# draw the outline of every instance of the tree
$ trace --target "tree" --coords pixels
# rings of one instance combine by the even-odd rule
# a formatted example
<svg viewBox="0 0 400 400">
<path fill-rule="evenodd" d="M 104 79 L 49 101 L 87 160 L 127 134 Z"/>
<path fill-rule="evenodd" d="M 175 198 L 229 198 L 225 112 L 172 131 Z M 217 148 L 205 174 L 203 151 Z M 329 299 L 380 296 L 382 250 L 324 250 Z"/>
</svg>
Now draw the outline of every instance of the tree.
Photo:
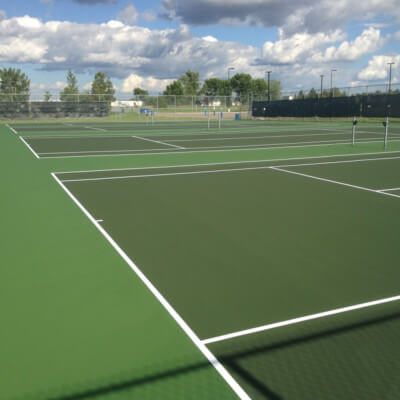
<svg viewBox="0 0 400 400">
<path fill-rule="evenodd" d="M 44 95 L 44 100 L 45 102 L 49 102 L 51 100 L 52 96 L 52 94 L 48 91 L 46 91 Z"/>
<path fill-rule="evenodd" d="M 281 99 L 282 93 L 282 89 L 281 82 L 277 80 L 271 80 L 270 83 L 270 94 L 271 100 L 277 100 Z"/>
<path fill-rule="evenodd" d="M 212 78 L 205 80 L 205 81 L 200 91 L 200 94 L 203 94 L 207 96 L 231 96 L 232 94 L 232 89 L 230 80 L 224 80 L 217 78 Z"/>
<path fill-rule="evenodd" d="M 97 72 L 94 77 L 91 89 L 92 101 L 105 101 L 110 102 L 115 101 L 115 96 L 114 98 L 115 91 L 114 87 L 109 77 L 105 73 L 101 72 Z"/>
<path fill-rule="evenodd" d="M 185 95 L 192 96 L 197 95 L 200 87 L 200 78 L 199 80 L 200 75 L 199 72 L 195 72 L 190 70 L 187 70 L 179 79 L 183 87 L 183 94 Z"/>
<path fill-rule="evenodd" d="M 147 96 L 149 94 L 148 91 L 137 87 L 138 88 L 134 88 L 133 93 L 133 95 L 138 96 Z"/>
<path fill-rule="evenodd" d="M 205 81 L 200 91 L 200 93 L 205 95 L 208 96 L 214 96 L 219 95 L 222 90 L 223 84 L 223 80 L 222 80 L 218 78 L 212 78 L 205 80 Z"/>
<path fill-rule="evenodd" d="M 9 101 L 13 102 L 18 101 L 28 101 L 30 92 L 30 81 L 27 75 L 19 69 L 9 68 L 8 69 L 4 68 L 5 69 L 0 69 L 0 87 L 1 99 L 4 101 Z"/>
<path fill-rule="evenodd" d="M 242 73 L 238 74 L 235 74 L 231 79 L 231 83 L 233 91 L 235 92 L 238 97 L 248 97 L 251 91 L 252 87 L 252 79 L 251 75 Z"/>
<path fill-rule="evenodd" d="M 176 81 L 174 81 L 169 85 L 168 85 L 163 93 L 165 95 L 169 95 L 180 96 L 184 95 L 184 88 L 180 80 Z"/>
<path fill-rule="evenodd" d="M 306 96 L 306 98 L 318 98 L 318 94 L 316 90 L 313 87 Z"/>
<path fill-rule="evenodd" d="M 63 101 L 71 102 L 76 102 L 80 99 L 78 99 L 79 90 L 77 84 L 77 80 L 75 76 L 70 69 L 67 74 L 67 85 L 60 94 L 60 100 Z"/>
<path fill-rule="evenodd" d="M 251 89 L 254 96 L 267 96 L 268 94 L 268 86 L 267 82 L 263 79 L 256 79 L 251 81 Z M 271 89 L 271 85 L 270 83 L 270 87 Z"/>
<path fill-rule="evenodd" d="M 296 96 L 295 94 L 295 98 L 302 99 L 306 98 L 305 97 L 305 95 L 303 91 L 304 90 L 300 90 L 297 94 Z"/>
</svg>

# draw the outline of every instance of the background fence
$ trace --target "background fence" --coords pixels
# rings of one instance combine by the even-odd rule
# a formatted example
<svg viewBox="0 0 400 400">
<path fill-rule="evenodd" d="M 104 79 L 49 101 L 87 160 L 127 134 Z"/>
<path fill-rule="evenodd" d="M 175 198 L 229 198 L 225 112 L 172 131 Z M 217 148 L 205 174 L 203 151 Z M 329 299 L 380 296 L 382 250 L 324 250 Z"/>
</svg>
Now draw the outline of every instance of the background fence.
<svg viewBox="0 0 400 400">
<path fill-rule="evenodd" d="M 311 117 L 387 117 L 400 117 L 400 85 L 392 85 L 389 91 L 388 85 L 374 86 L 364 86 L 348 88 L 333 88 L 329 90 L 323 90 L 318 93 L 313 89 L 308 92 L 299 91 L 297 92 L 286 92 L 281 100 L 270 101 L 266 98 L 255 97 L 252 103 L 252 117 L 296 117 L 300 118 Z"/>
<path fill-rule="evenodd" d="M 158 118 L 173 119 L 198 119 L 206 117 L 210 118 L 218 116 L 223 112 L 223 118 L 235 118 L 238 113 L 240 118 L 263 117 L 312 117 L 316 116 L 327 117 L 343 117 L 362 116 L 379 117 L 388 115 L 400 117 L 399 104 L 400 84 L 392 84 L 390 90 L 388 85 L 374 85 L 325 89 L 318 89 L 287 91 L 282 91 L 278 100 L 268 101 L 268 93 L 225 96 L 214 96 L 134 95 L 127 93 L 118 93 L 114 95 L 84 93 L 67 95 L 60 92 L 56 93 L 26 93 L 22 94 L 10 93 L 0 93 L 0 118 L 5 119 L 45 118 L 114 117 L 119 116 L 126 119 L 143 119 L 150 115 L 156 114 Z"/>
</svg>

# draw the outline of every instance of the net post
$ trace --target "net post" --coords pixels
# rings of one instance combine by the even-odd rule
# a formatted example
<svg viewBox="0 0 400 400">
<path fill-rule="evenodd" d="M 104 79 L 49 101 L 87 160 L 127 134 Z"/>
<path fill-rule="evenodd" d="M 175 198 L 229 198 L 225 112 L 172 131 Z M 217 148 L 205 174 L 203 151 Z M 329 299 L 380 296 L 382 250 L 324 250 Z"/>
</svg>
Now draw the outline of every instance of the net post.
<svg viewBox="0 0 400 400">
<path fill-rule="evenodd" d="M 387 149 L 388 137 L 388 133 L 389 119 L 387 115 L 384 122 L 385 131 L 384 138 L 384 147 L 385 151 Z"/>
<path fill-rule="evenodd" d="M 354 147 L 355 143 L 355 133 L 357 121 L 355 116 L 353 116 L 352 131 L 352 144 Z"/>
</svg>

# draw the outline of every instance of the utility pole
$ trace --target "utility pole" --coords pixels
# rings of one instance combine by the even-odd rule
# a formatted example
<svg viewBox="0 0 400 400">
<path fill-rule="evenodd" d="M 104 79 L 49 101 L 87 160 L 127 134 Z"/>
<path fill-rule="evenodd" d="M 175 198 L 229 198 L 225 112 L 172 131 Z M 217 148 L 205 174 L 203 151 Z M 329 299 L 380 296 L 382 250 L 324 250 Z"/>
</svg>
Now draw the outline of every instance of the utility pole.
<svg viewBox="0 0 400 400">
<path fill-rule="evenodd" d="M 388 91 L 389 95 L 391 91 L 391 87 L 392 71 L 392 65 L 396 64 L 394 62 L 390 62 L 386 64 L 390 65 L 389 66 L 389 80 Z"/>
<path fill-rule="evenodd" d="M 320 89 L 320 96 L 322 99 L 323 87 L 323 81 L 324 75 L 320 75 L 321 80 Z"/>
<path fill-rule="evenodd" d="M 333 87 L 332 83 L 333 77 L 333 72 L 337 72 L 337 71 L 336 69 L 332 69 L 331 72 L 331 79 L 330 83 L 331 89 L 331 97 L 333 97 Z"/>
<path fill-rule="evenodd" d="M 266 71 L 267 75 L 268 74 L 267 80 L 268 84 L 267 82 L 268 88 L 268 101 L 269 103 L 271 99 L 270 92 L 270 75 L 272 71 Z"/>
</svg>

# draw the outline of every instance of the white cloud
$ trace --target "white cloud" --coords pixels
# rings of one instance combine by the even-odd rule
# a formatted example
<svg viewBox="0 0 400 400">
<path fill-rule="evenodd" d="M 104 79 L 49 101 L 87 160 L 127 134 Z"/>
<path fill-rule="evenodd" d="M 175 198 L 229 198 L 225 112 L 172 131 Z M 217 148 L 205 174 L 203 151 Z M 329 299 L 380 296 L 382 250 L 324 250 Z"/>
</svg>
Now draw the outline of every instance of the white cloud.
<svg viewBox="0 0 400 400">
<path fill-rule="evenodd" d="M 122 86 L 121 91 L 127 93 L 132 93 L 134 88 L 139 88 L 144 89 L 150 92 L 159 92 L 163 90 L 166 86 L 172 82 L 172 80 L 166 79 L 158 79 L 151 77 L 144 78 L 140 76 L 135 74 L 131 74 L 124 80 Z"/>
<path fill-rule="evenodd" d="M 4 10 L 0 10 L 0 21 L 6 19 L 6 12 Z"/>
<path fill-rule="evenodd" d="M 210 42 L 215 42 L 219 41 L 214 37 L 209 35 L 201 38 L 204 40 Z"/>
<path fill-rule="evenodd" d="M 123 22 L 129 25 L 133 25 L 137 23 L 139 14 L 135 6 L 131 3 L 129 3 L 125 8 L 125 9 L 121 11 L 118 15 L 118 19 L 119 19 Z"/>
<path fill-rule="evenodd" d="M 344 41 L 337 47 L 332 46 L 325 49 L 324 53 L 319 52 L 313 55 L 313 61 L 318 62 L 341 61 L 354 61 L 366 54 L 374 52 L 381 48 L 385 40 L 382 38 L 379 30 L 371 27 L 363 31 L 361 35 L 357 37 L 352 41 Z"/>
<path fill-rule="evenodd" d="M 384 55 L 376 55 L 368 62 L 368 66 L 361 71 L 358 75 L 358 79 L 365 81 L 373 81 L 378 80 L 387 79 L 389 74 L 389 67 L 388 63 L 392 62 L 396 63 L 392 67 L 393 78 L 400 77 L 400 59 L 400 54 L 392 56 Z"/>
<path fill-rule="evenodd" d="M 186 24 L 174 29 L 154 30 L 113 20 L 100 24 L 82 24 L 65 21 L 50 21 L 46 22 L 27 16 L 0 20 L 0 64 L 9 63 L 18 64 L 31 63 L 49 71 L 55 70 L 64 71 L 71 69 L 75 72 L 93 74 L 99 71 L 105 72 L 111 77 L 123 80 L 122 89 L 129 94 L 134 87 L 141 87 L 152 92 L 162 91 L 166 85 L 189 69 L 198 71 L 202 80 L 214 77 L 227 77 L 227 67 L 234 67 L 233 73 L 249 73 L 258 78 L 263 78 L 265 69 L 273 70 L 272 79 L 281 79 L 285 87 L 294 87 L 300 82 L 306 87 L 317 87 L 319 83 L 319 76 L 327 72 L 326 62 L 335 62 L 334 66 L 341 70 L 340 78 L 345 84 L 356 79 L 365 80 L 367 75 L 378 75 L 373 72 L 374 62 L 363 70 L 360 77 L 348 66 L 348 73 L 337 63 L 344 60 L 356 60 L 363 55 L 378 50 L 384 39 L 376 28 L 371 27 L 352 40 L 346 40 L 346 34 L 341 29 L 313 34 L 305 32 L 288 35 L 282 29 L 276 42 L 268 41 L 261 48 L 234 42 L 218 40 L 212 36 L 194 37 Z"/>
<path fill-rule="evenodd" d="M 207 25 L 220 23 L 233 24 L 261 25 L 268 27 L 282 27 L 287 36 L 297 32 L 311 32 L 332 31 L 345 26 L 351 20 L 368 20 L 377 15 L 385 14 L 391 18 L 396 17 L 400 21 L 400 8 L 397 0 L 364 0 L 357 2 L 355 10 L 355 0 L 322 0 L 316 1 L 310 0 L 185 0 L 162 0 L 164 11 L 162 15 L 167 18 L 174 19 L 179 19 L 185 23 L 197 25 Z"/>
<path fill-rule="evenodd" d="M 176 29 L 154 30 L 137 26 L 130 26 L 118 21 L 111 21 L 101 24 L 81 24 L 64 21 L 51 21 L 43 23 L 38 19 L 29 17 L 13 18 L 0 21 L 0 62 L 40 64 L 45 70 L 65 70 L 71 68 L 76 71 L 93 73 L 100 70 L 114 77 L 125 78 L 133 73 L 143 77 L 153 77 L 157 79 L 169 79 L 180 75 L 188 69 L 197 69 L 202 76 L 225 76 L 227 66 L 233 66 L 238 70 L 253 71 L 258 69 L 250 64 L 260 55 L 260 49 L 239 43 L 216 41 L 209 36 L 206 40 L 192 36 L 187 26 L 183 25 Z"/>
<path fill-rule="evenodd" d="M 320 33 L 312 35 L 307 33 L 298 33 L 288 38 L 285 38 L 281 30 L 280 35 L 280 39 L 274 42 L 269 41 L 264 43 L 262 50 L 262 62 L 270 64 L 291 64 L 303 58 L 318 49 L 322 46 L 331 43 L 337 42 L 344 39 L 345 35 L 343 31 L 337 30 L 331 34 Z"/>
</svg>

